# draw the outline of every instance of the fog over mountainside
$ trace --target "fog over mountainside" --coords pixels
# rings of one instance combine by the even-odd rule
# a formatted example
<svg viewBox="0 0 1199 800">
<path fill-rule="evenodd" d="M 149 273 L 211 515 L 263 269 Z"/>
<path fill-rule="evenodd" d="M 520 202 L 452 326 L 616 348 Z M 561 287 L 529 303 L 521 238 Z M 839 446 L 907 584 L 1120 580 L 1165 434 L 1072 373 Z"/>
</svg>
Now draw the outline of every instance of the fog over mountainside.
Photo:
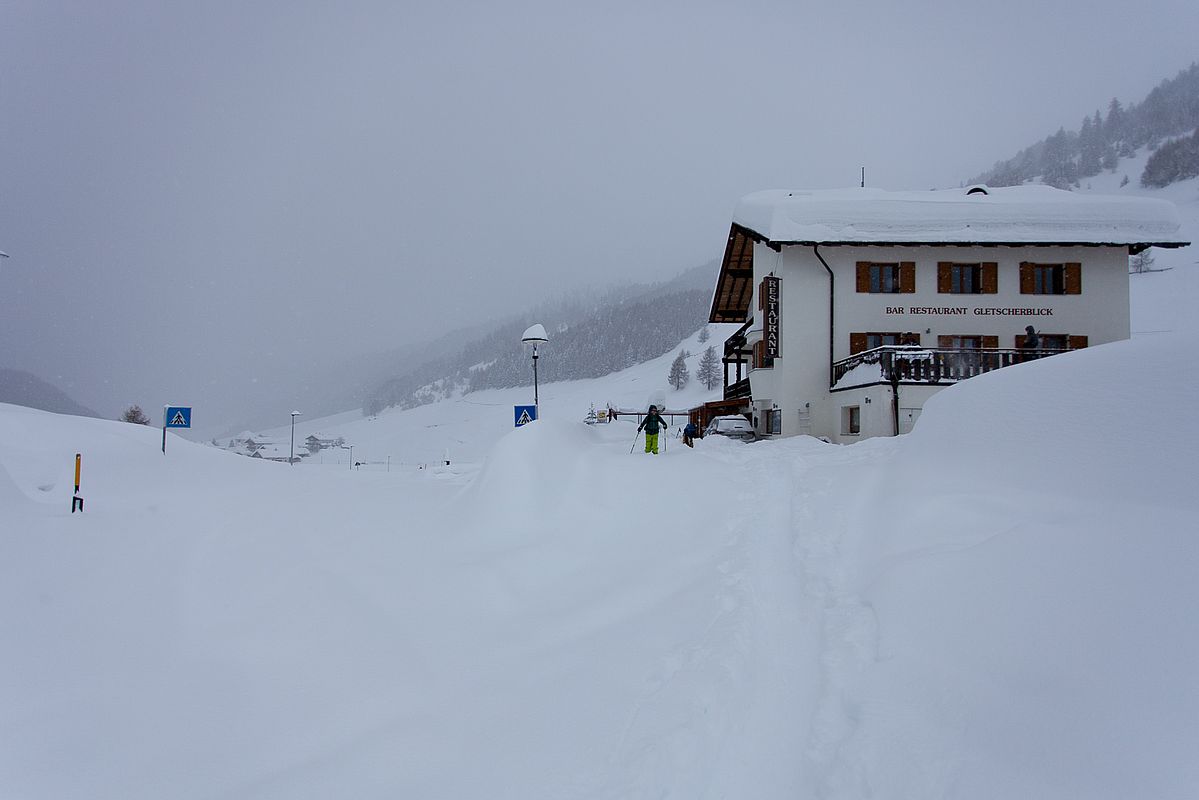
<svg viewBox="0 0 1199 800">
<path fill-rule="evenodd" d="M 77 402 L 60 389 L 30 373 L 19 370 L 0 368 L 0 403 L 7 403 L 57 413 L 93 417 L 100 417 L 101 415 Z"/>
<path fill-rule="evenodd" d="M 428 357 L 406 372 L 398 372 L 368 393 L 362 412 L 370 416 L 388 407 L 410 408 L 468 391 L 524 385 L 531 383 L 531 353 L 519 338 L 528 325 L 540 323 L 546 327 L 550 341 L 540 349 L 539 378 L 545 382 L 601 376 L 655 358 L 706 323 L 712 290 L 718 269 L 715 261 L 688 270 L 672 280 L 657 284 L 616 286 L 589 297 L 577 294 L 533 309 L 472 338 L 456 335 L 461 347 L 452 358 Z"/>
<path fill-rule="evenodd" d="M 1099 110 L 1084 117 L 1078 130 L 1067 131 L 1064 127 L 1009 159 L 997 162 L 990 170 L 975 177 L 971 182 L 1000 186 L 1016 185 L 1036 178 L 1059 188 L 1071 188 L 1104 170 L 1116 171 L 1123 159 L 1132 158 L 1138 149 L 1145 147 L 1154 152 L 1141 171 L 1130 178 L 1148 187 L 1163 187 L 1176 181 L 1199 175 L 1199 63 L 1193 63 L 1173 78 L 1164 80 L 1140 102 L 1124 106 L 1118 98 L 1112 97 L 1105 115 Z"/>
</svg>

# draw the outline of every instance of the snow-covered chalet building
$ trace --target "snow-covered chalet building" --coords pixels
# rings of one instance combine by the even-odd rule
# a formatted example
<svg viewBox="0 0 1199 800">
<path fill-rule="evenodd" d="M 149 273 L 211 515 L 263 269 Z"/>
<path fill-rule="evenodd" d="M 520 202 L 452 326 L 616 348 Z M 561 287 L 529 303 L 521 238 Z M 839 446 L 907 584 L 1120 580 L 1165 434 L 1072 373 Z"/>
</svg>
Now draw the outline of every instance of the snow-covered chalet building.
<svg viewBox="0 0 1199 800">
<path fill-rule="evenodd" d="M 711 322 L 741 324 L 724 345 L 725 399 L 707 413 L 749 413 L 760 435 L 812 435 L 843 443 L 909 431 L 929 396 L 962 379 L 1027 360 L 1130 338 L 1128 257 L 1151 247 L 1183 247 L 1177 210 L 1167 201 L 1078 194 L 1043 186 L 977 187 L 919 192 L 891 192 L 873 189 L 759 192 L 744 197 L 736 207 L 709 316 Z M 1029 351 L 1024 336 L 1028 324 L 1039 334 L 1039 347 Z"/>
</svg>

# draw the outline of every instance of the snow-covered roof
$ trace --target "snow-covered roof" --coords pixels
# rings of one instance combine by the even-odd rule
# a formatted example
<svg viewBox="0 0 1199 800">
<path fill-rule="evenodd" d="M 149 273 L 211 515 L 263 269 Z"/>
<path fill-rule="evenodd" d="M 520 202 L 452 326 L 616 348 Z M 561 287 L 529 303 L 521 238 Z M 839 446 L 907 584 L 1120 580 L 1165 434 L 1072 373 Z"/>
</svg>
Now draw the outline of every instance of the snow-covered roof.
<svg viewBox="0 0 1199 800">
<path fill-rule="evenodd" d="M 887 191 L 870 188 L 804 191 L 770 190 L 744 196 L 736 207 L 733 222 L 774 244 L 1052 244 L 1186 246 L 1179 234 L 1180 219 L 1172 202 L 1148 198 L 1080 194 L 1039 185 L 998 188 L 979 187 L 926 191 Z"/>
</svg>

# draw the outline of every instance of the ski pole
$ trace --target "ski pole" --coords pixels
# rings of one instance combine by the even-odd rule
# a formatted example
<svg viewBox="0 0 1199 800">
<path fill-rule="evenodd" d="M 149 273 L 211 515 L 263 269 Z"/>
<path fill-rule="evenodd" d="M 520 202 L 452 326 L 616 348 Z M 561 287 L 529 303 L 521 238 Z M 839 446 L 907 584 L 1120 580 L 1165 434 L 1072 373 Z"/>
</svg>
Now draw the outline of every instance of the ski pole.
<svg viewBox="0 0 1199 800">
<path fill-rule="evenodd" d="M 638 438 L 640 434 L 640 428 L 635 433 L 634 441 L 630 449 L 630 454 L 632 454 L 635 450 Z"/>
</svg>

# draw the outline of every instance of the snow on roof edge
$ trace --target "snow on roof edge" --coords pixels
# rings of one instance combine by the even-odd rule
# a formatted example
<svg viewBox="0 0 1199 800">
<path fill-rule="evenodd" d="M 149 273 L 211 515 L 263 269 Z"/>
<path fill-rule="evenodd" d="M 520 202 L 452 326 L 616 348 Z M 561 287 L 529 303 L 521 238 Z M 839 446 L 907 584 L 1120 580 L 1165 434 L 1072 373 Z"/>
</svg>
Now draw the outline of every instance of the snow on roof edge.
<svg viewBox="0 0 1199 800">
<path fill-rule="evenodd" d="M 756 192 L 741 198 L 734 213 L 734 224 L 748 229 L 772 244 L 1007 245 L 1041 244 L 1107 246 L 1150 245 L 1176 248 L 1190 244 L 1178 236 L 1182 224 L 1173 202 L 1153 198 L 1083 195 L 1039 185 L 991 188 L 969 187 L 947 190 L 893 192 L 869 188 L 802 191 L 772 190 Z"/>
</svg>

